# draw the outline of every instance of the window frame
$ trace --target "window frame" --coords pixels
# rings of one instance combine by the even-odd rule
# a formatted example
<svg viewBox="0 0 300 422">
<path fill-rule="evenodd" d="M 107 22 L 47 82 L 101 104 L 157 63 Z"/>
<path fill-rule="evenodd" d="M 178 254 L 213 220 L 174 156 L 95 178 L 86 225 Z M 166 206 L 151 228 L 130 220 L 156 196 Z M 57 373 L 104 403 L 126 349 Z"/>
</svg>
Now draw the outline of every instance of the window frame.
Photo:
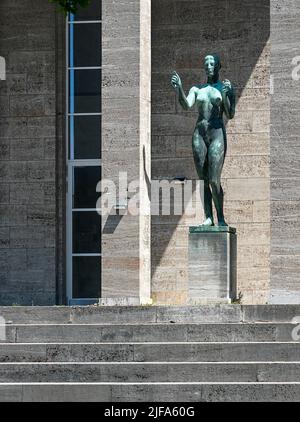
<svg viewBox="0 0 300 422">
<path fill-rule="evenodd" d="M 73 116 L 97 116 L 102 117 L 102 112 L 92 113 L 74 113 L 74 102 L 71 106 L 70 98 L 74 87 L 74 83 L 70 82 L 76 70 L 97 70 L 102 71 L 102 66 L 84 67 L 76 67 L 72 65 L 72 58 L 70 64 L 70 41 L 74 35 L 71 30 L 72 25 L 89 24 L 98 24 L 102 27 L 102 20 L 81 20 L 75 21 L 73 15 L 69 14 L 66 19 L 66 110 L 65 122 L 66 126 L 66 156 L 67 178 L 66 203 L 66 292 L 67 300 L 69 305 L 80 304 L 89 304 L 98 302 L 100 298 L 90 298 L 74 299 L 73 294 L 73 257 L 97 257 L 101 260 L 102 255 L 100 247 L 100 253 L 73 253 L 73 212 L 90 212 L 92 211 L 99 212 L 95 203 L 95 208 L 86 208 L 79 209 L 73 208 L 74 170 L 77 167 L 100 167 L 100 180 L 101 174 L 102 160 L 97 158 L 93 159 L 75 159 L 74 154 L 75 151 L 74 136 L 70 136 L 70 129 L 72 125 L 71 121 Z M 102 93 L 100 89 L 100 101 L 102 97 Z M 69 86 L 73 84 L 73 89 Z M 74 122 L 72 131 L 74 131 Z"/>
</svg>

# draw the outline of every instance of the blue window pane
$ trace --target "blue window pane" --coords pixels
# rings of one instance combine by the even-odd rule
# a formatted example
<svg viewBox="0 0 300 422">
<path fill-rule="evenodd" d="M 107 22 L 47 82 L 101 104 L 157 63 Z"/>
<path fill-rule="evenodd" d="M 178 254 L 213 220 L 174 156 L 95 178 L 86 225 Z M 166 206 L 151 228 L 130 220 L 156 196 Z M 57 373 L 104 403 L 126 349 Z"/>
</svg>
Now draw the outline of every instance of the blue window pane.
<svg viewBox="0 0 300 422">
<path fill-rule="evenodd" d="M 73 67 L 94 67 L 101 66 L 101 24 L 74 24 L 70 25 L 70 32 L 74 31 L 73 37 L 70 37 L 70 44 L 73 40 L 74 55 L 73 62 Z"/>
<path fill-rule="evenodd" d="M 96 211 L 92 212 L 78 211 L 80 212 L 73 212 L 73 253 L 101 253 L 101 217 Z"/>
<path fill-rule="evenodd" d="M 101 159 L 101 116 L 87 116 L 71 116 L 69 119 L 69 128 L 70 145 L 69 149 L 71 153 L 70 156 L 74 159 Z"/>
<path fill-rule="evenodd" d="M 97 298 L 101 297 L 101 257 L 73 257 L 73 298 L 77 299 L 78 298 Z"/>
<path fill-rule="evenodd" d="M 78 209 L 97 209 L 97 202 L 100 196 L 100 192 L 96 192 L 97 185 L 101 179 L 101 168 L 97 166 L 89 166 L 85 167 L 74 167 L 74 178 L 73 185 L 74 183 L 73 202 L 73 208 Z"/>
<path fill-rule="evenodd" d="M 84 8 L 79 8 L 77 13 L 74 18 L 76 21 L 91 20 L 101 20 L 102 18 L 101 14 L 102 4 L 102 0 L 91 0 L 91 1 L 90 5 Z"/>
<path fill-rule="evenodd" d="M 101 70 L 70 70 L 70 103 L 69 107 L 70 113 L 101 113 Z"/>
</svg>

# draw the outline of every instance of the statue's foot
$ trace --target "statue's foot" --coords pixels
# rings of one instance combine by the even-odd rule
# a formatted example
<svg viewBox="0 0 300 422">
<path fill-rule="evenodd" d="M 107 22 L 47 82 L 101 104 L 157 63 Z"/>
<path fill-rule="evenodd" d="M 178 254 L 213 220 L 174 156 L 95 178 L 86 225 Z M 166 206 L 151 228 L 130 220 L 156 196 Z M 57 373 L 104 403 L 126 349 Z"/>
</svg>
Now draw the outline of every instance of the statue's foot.
<svg viewBox="0 0 300 422">
<path fill-rule="evenodd" d="M 201 225 L 202 226 L 214 226 L 214 223 L 212 219 L 211 218 L 207 218 Z"/>
<path fill-rule="evenodd" d="M 228 227 L 228 224 L 223 220 L 222 220 L 218 222 L 218 226 L 224 227 Z"/>
</svg>

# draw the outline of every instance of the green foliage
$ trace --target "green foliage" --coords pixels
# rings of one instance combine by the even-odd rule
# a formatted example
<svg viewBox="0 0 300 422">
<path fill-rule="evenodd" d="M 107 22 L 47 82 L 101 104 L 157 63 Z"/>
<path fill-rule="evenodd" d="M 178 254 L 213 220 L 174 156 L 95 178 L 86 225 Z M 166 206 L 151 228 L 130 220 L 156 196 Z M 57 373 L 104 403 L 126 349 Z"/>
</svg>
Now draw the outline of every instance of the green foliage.
<svg viewBox="0 0 300 422">
<path fill-rule="evenodd" d="M 77 11 L 79 7 L 85 7 L 89 5 L 91 1 L 92 0 L 50 0 L 50 2 L 58 4 L 60 11 L 64 12 L 65 14 L 70 13 L 75 14 Z"/>
<path fill-rule="evenodd" d="M 231 302 L 233 303 L 231 304 L 242 304 L 243 295 L 241 291 L 240 293 L 239 291 L 238 298 L 237 298 Z"/>
</svg>

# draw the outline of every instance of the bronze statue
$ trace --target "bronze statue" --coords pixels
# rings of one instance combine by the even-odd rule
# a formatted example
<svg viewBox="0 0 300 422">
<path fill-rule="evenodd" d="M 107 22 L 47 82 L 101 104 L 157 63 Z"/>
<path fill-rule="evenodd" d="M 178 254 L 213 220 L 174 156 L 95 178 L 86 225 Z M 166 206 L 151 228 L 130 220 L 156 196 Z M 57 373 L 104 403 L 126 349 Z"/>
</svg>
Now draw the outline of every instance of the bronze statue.
<svg viewBox="0 0 300 422">
<path fill-rule="evenodd" d="M 224 196 L 221 184 L 221 174 L 226 154 L 227 144 L 227 137 L 223 117 L 224 112 L 228 119 L 233 119 L 235 112 L 235 95 L 234 90 L 229 80 L 219 81 L 219 72 L 221 68 L 221 63 L 218 55 L 207 55 L 204 61 L 204 65 L 207 76 L 207 83 L 193 86 L 190 91 L 188 96 L 186 97 L 179 75 L 174 71 L 171 80 L 172 86 L 177 90 L 179 97 L 179 102 L 185 111 L 190 109 L 196 104 L 199 114 L 192 141 L 194 159 L 198 175 L 200 180 L 204 180 L 204 209 L 206 219 L 202 225 L 207 226 L 214 226 L 212 206 L 212 199 L 216 208 L 219 226 L 227 226 L 224 216 L 223 208 Z"/>
</svg>

